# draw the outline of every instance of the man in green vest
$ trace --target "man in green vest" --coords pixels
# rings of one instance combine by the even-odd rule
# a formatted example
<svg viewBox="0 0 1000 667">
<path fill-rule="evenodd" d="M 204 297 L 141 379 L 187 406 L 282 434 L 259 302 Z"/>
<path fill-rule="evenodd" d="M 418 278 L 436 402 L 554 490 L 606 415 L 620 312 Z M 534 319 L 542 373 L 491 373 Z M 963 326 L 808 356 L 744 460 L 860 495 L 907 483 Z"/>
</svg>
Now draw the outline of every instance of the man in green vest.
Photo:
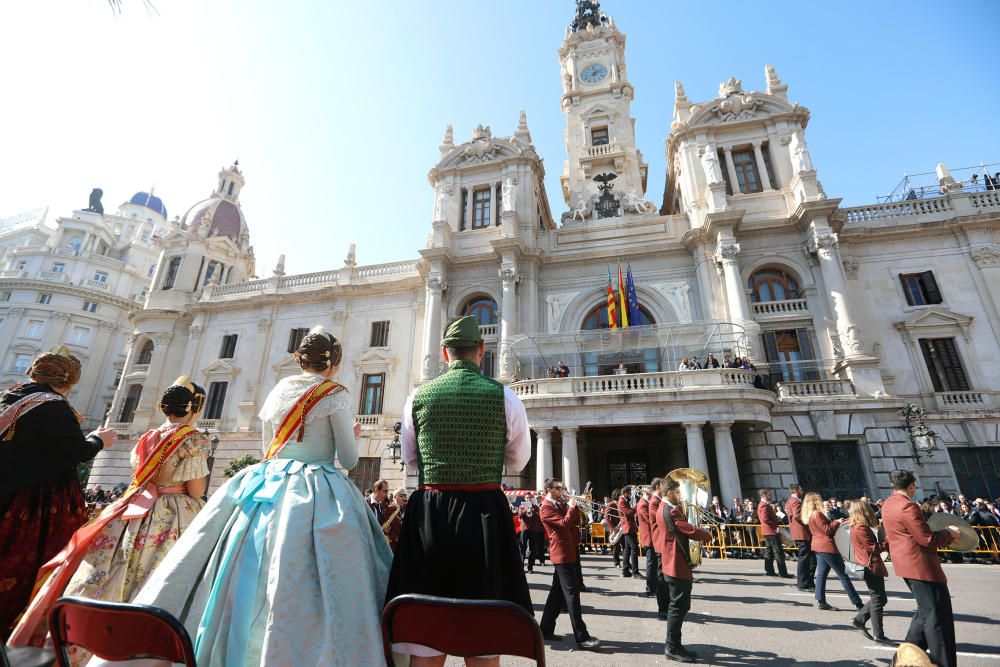
<svg viewBox="0 0 1000 667">
<path fill-rule="evenodd" d="M 477 319 L 468 315 L 453 322 L 445 331 L 442 350 L 449 371 L 419 387 L 405 402 L 401 435 L 402 459 L 411 471 L 415 466 L 419 477 L 419 488 L 410 495 L 389 580 L 387 601 L 401 594 L 414 593 L 468 599 L 495 599 L 511 601 L 534 613 L 519 554 L 510 505 L 500 486 L 504 467 L 513 472 L 522 470 L 530 458 L 530 433 L 525 408 L 514 392 L 500 383 L 483 375 L 480 366 L 485 350 Z M 411 667 L 443 665 L 446 657 L 425 646 L 394 644 L 393 651 L 412 655 Z M 470 659 L 467 664 L 500 665 L 497 659 Z"/>
</svg>

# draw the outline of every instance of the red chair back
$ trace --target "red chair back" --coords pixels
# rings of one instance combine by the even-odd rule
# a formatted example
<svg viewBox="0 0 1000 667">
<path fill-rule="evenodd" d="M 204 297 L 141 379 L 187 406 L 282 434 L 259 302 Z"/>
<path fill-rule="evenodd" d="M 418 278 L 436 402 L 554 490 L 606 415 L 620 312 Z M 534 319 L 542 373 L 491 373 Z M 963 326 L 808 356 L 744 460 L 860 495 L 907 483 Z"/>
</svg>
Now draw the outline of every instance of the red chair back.
<svg viewBox="0 0 1000 667">
<path fill-rule="evenodd" d="M 49 628 L 59 667 L 70 667 L 66 645 L 78 645 L 104 660 L 119 661 L 141 658 L 156 658 L 184 664 L 188 667 L 196 667 L 195 654 L 189 635 L 181 623 L 167 612 L 156 607 L 145 605 L 104 602 L 72 597 L 61 597 L 49 612 Z"/>
<path fill-rule="evenodd" d="M 388 666 L 394 664 L 391 649 L 392 643 L 412 643 L 424 645 L 448 655 L 464 657 L 484 655 L 511 655 L 534 659 L 539 667 L 545 666 L 544 644 L 540 629 L 533 616 L 520 606 L 510 602 L 495 600 L 466 600 L 423 595 L 409 594 L 396 597 L 385 607 L 382 616 L 383 647 Z"/>
</svg>

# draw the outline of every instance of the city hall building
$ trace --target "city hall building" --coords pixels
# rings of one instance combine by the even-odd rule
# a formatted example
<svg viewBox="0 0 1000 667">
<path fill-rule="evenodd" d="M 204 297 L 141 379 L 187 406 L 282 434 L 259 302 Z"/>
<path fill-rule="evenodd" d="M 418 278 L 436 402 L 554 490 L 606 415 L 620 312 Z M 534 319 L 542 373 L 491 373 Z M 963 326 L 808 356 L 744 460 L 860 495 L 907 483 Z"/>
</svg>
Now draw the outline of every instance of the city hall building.
<svg viewBox="0 0 1000 667">
<path fill-rule="evenodd" d="M 167 225 L 145 303 L 130 313 L 123 369 L 107 419 L 124 437 L 97 458 L 90 482 L 109 485 L 129 478 L 128 453 L 138 435 L 162 422 L 155 406 L 161 391 L 179 374 L 190 374 L 209 391 L 201 427 L 218 436 L 213 486 L 222 482 L 221 467 L 236 455 L 261 452 L 259 410 L 271 386 L 299 370 L 291 354 L 308 328 L 321 323 L 344 343 L 344 362 L 335 379 L 349 387 L 362 428 L 362 460 L 351 474 L 363 488 L 381 477 L 403 484 L 407 474 L 392 456 L 393 429 L 408 393 L 443 372 L 440 338 L 449 321 L 464 314 L 477 316 L 486 345 L 483 372 L 511 385 L 527 406 L 534 451 L 526 470 L 505 477 L 512 487 L 537 488 L 552 475 L 579 489 L 590 480 L 597 496 L 685 465 L 705 470 L 725 502 L 767 488 L 779 490 L 794 481 L 826 495 L 886 494 L 888 470 L 914 468 L 925 493 L 941 490 L 1000 496 L 1000 378 L 987 370 L 1000 367 L 1000 194 L 991 181 L 960 182 L 942 165 L 932 186 L 893 200 L 848 209 L 822 186 L 807 145 L 810 110 L 789 100 L 789 89 L 771 65 L 758 82 L 727 80 L 713 100 L 691 101 L 678 81 L 671 125 L 650 130 L 666 137 L 667 173 L 651 175 L 636 144 L 636 125 L 629 109 L 638 85 L 661 86 L 665 82 L 630 79 L 623 32 L 592 3 L 583 3 L 557 51 L 562 87 L 558 100 L 566 119 L 561 201 L 547 200 L 542 166 L 525 114 L 511 114 L 511 133 L 480 126 L 455 132 L 449 126 L 427 177 L 435 194 L 425 247 L 399 262 L 359 266 L 353 245 L 340 266 L 305 275 L 285 275 L 283 261 L 257 278 L 251 242 L 253 222 L 239 204 L 245 177 L 237 164 L 220 172 L 212 196 Z M 631 270 L 637 303 L 627 328 L 608 328 L 608 282 L 618 298 L 618 269 Z M 702 369 L 679 370 L 685 358 L 696 358 Z M 737 357 L 750 360 L 740 368 L 723 366 Z M 723 367 L 705 365 L 710 353 Z"/>
</svg>

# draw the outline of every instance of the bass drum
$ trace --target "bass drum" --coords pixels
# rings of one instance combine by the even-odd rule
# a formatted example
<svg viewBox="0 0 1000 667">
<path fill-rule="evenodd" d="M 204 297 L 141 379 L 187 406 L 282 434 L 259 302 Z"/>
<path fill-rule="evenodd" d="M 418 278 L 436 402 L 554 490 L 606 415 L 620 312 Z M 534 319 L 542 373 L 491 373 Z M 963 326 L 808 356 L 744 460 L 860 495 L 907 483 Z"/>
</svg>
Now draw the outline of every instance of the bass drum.
<svg viewBox="0 0 1000 667">
<path fill-rule="evenodd" d="M 857 562 L 856 554 L 851 537 L 851 526 L 842 523 L 838 528 L 834 536 L 834 542 L 837 549 L 844 561 L 846 569 L 851 573 L 858 575 L 865 569 L 864 565 Z"/>
</svg>

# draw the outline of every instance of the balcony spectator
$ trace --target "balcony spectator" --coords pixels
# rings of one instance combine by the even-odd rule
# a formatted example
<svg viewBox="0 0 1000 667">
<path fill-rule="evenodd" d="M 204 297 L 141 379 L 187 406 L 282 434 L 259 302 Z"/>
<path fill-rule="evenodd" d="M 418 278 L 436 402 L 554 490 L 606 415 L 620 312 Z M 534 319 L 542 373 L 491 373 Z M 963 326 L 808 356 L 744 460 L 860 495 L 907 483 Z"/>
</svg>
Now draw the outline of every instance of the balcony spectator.
<svg viewBox="0 0 1000 667">
<path fill-rule="evenodd" d="M 689 357 L 684 357 L 678 367 L 678 370 L 680 371 L 693 370 L 689 362 Z"/>
<path fill-rule="evenodd" d="M 707 356 L 705 363 L 703 367 L 707 369 L 710 368 L 719 368 L 720 365 L 717 359 L 716 360 L 711 352 Z"/>
<path fill-rule="evenodd" d="M 546 370 L 546 377 L 549 378 L 556 378 L 557 374 L 555 368 L 551 366 L 548 366 Z"/>
<path fill-rule="evenodd" d="M 570 376 L 570 370 L 563 361 L 559 361 L 557 369 L 557 376 L 561 378 L 566 378 Z"/>
</svg>

